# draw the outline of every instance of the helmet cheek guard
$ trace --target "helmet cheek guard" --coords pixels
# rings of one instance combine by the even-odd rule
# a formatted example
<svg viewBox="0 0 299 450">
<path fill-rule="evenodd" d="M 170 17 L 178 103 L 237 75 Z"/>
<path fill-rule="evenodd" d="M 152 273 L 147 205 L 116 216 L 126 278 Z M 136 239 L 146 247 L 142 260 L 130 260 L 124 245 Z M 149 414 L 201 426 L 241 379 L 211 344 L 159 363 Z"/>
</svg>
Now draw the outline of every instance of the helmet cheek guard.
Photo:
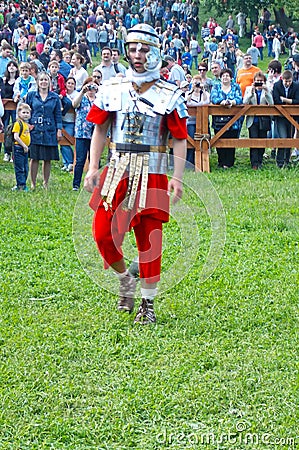
<svg viewBox="0 0 299 450">
<path fill-rule="evenodd" d="M 160 42 L 159 37 L 153 27 L 147 24 L 137 24 L 132 28 L 128 30 L 127 37 L 125 45 L 126 58 L 132 68 L 132 65 L 128 53 L 128 43 L 138 43 L 141 49 L 142 44 L 145 44 L 149 46 L 149 51 L 146 55 L 146 62 L 144 65 L 145 71 L 153 71 L 161 68 L 162 64 L 162 60 L 159 48 L 160 48 Z M 138 51 L 138 45 L 137 48 Z"/>
<path fill-rule="evenodd" d="M 160 51 L 158 48 L 154 47 L 150 47 L 150 51 L 146 54 L 146 60 L 147 60 L 144 66 L 147 71 L 153 71 L 157 69 L 160 69 L 162 65 L 162 60 L 161 56 Z"/>
</svg>

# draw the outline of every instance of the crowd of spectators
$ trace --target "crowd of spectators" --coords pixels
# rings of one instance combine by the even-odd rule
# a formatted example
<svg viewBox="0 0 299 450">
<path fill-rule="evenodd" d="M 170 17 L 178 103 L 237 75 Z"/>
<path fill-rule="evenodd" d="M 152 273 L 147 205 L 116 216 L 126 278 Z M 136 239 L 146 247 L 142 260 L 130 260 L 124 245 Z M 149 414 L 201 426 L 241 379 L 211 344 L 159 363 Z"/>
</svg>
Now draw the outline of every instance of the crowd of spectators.
<svg viewBox="0 0 299 450">
<path fill-rule="evenodd" d="M 234 17 L 229 15 L 226 23 L 221 26 L 213 16 L 200 26 L 198 17 L 199 3 L 195 0 L 151 0 L 147 2 L 138 0 L 98 1 L 86 2 L 82 0 L 54 1 L 46 0 L 37 4 L 31 0 L 19 3 L 10 3 L 0 5 L 0 36 L 1 42 L 0 65 L 0 86 L 2 98 L 12 98 L 17 103 L 26 101 L 28 95 L 32 98 L 31 92 L 40 92 L 39 74 L 45 72 L 49 75 L 49 89 L 58 100 L 62 114 L 59 124 L 71 136 L 76 136 L 78 165 L 73 182 L 73 190 L 79 189 L 89 143 L 83 140 L 90 140 L 92 129 L 82 137 L 78 120 L 84 125 L 83 117 L 91 106 L 99 84 L 112 77 L 126 75 L 126 67 L 118 61 L 124 56 L 127 29 L 141 22 L 152 25 L 159 34 L 164 63 L 161 69 L 161 78 L 182 88 L 189 106 L 202 105 L 211 102 L 219 104 L 227 100 L 232 104 L 246 102 L 250 97 L 248 88 L 258 103 L 272 95 L 275 82 L 280 80 L 282 71 L 279 59 L 282 53 L 291 57 L 290 66 L 293 83 L 291 91 L 298 89 L 299 59 L 299 39 L 293 29 L 283 31 L 279 25 L 271 24 L 271 13 L 265 7 L 260 16 L 250 17 L 250 27 L 248 31 L 246 17 L 241 11 Z M 257 65 L 264 57 L 264 50 L 273 60 L 262 88 L 254 86 L 256 73 L 261 73 Z M 74 164 L 72 146 L 61 145 L 63 170 L 73 172 Z M 218 152 L 220 167 L 232 167 L 234 160 L 234 151 L 227 150 Z M 6 110 L 2 119 L 4 128 L 16 119 L 16 111 Z M 239 39 L 247 33 L 251 38 L 251 44 L 244 54 L 239 47 Z M 243 119 L 229 131 L 228 135 L 239 135 Z M 38 157 L 33 164 L 32 188 L 35 187 Z M 279 137 L 277 124 L 275 120 L 271 126 L 272 137 Z M 192 167 L 194 163 L 194 151 L 189 150 L 187 165 Z M 194 118 L 188 121 L 189 136 L 194 136 Z M 288 163 L 288 156 L 281 158 L 281 150 L 277 162 L 279 167 Z M 44 185 L 48 186 L 47 164 L 44 164 Z M 259 156 L 258 163 L 256 158 L 251 159 L 253 169 L 261 166 Z M 4 161 L 11 161 L 12 155 L 4 149 Z M 93 60 L 99 54 L 101 62 L 95 67 Z M 252 122 L 248 129 L 252 136 L 254 128 Z M 52 155 L 50 159 L 58 159 L 56 150 Z M 192 78 L 191 70 L 199 72 Z M 33 119 L 35 105 L 31 104 Z M 242 98 L 236 97 L 239 88 Z M 208 77 L 209 69 L 212 73 L 212 78 Z M 92 77 L 88 75 L 93 66 Z"/>
</svg>

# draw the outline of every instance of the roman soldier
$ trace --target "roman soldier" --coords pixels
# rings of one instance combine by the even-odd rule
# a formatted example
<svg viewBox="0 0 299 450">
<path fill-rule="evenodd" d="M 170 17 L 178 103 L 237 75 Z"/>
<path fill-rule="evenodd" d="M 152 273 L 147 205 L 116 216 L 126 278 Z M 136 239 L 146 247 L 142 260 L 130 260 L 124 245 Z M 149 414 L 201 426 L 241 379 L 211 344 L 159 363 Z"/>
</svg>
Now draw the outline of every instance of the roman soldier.
<svg viewBox="0 0 299 450">
<path fill-rule="evenodd" d="M 162 225 L 169 220 L 169 200 L 172 192 L 174 204 L 182 197 L 182 179 L 185 162 L 187 132 L 186 127 L 187 110 L 182 92 L 178 87 L 160 79 L 160 70 L 162 63 L 159 38 L 155 30 L 149 24 L 138 24 L 128 31 L 125 46 L 126 56 L 130 66 L 125 78 L 116 77 L 104 82 L 87 117 L 95 126 L 91 144 L 89 169 L 85 179 L 85 187 L 92 195 L 90 205 L 95 211 L 93 226 L 94 238 L 104 261 L 105 268 L 112 267 L 120 280 L 119 310 L 131 313 L 134 308 L 134 299 L 136 287 L 136 280 L 127 269 L 122 252 L 122 243 L 126 232 L 133 227 L 138 250 L 142 301 L 138 309 L 134 322 L 145 324 L 157 322 L 154 310 L 154 299 L 157 293 L 157 284 L 160 279 L 162 247 Z M 166 174 L 168 161 L 167 146 L 169 133 L 173 139 L 174 169 L 173 175 L 169 182 Z M 110 138 L 110 160 L 103 172 L 99 174 L 99 161 L 105 146 L 108 130 Z"/>
</svg>

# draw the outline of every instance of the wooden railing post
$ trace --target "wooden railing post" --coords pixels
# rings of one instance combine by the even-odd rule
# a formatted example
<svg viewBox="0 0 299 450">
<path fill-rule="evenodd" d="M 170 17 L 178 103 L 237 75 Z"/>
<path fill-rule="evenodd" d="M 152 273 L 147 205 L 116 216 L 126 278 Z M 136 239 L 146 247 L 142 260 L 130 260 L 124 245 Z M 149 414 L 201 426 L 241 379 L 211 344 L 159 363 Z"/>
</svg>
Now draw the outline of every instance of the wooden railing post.
<svg viewBox="0 0 299 450">
<path fill-rule="evenodd" d="M 201 143 L 199 139 L 199 138 L 203 133 L 202 109 L 200 108 L 196 108 L 196 125 L 194 137 L 195 150 L 195 172 L 199 172 L 203 171 L 202 162 L 202 152 Z"/>
<path fill-rule="evenodd" d="M 209 116 L 208 107 L 206 104 L 205 106 L 197 107 L 196 120 L 196 131 L 194 136 L 195 146 L 195 171 L 198 172 L 200 171 L 205 172 L 210 172 L 209 157 L 210 144 L 209 125 Z M 200 159 L 200 165 L 198 163 Z"/>
</svg>

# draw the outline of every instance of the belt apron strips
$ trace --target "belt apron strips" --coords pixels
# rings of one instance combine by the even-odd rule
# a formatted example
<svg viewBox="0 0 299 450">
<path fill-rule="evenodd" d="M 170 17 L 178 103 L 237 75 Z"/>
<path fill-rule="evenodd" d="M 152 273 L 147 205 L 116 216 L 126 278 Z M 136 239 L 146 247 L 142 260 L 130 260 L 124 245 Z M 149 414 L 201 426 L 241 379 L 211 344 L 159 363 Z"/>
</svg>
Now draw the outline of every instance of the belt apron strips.
<svg viewBox="0 0 299 450">
<path fill-rule="evenodd" d="M 138 208 L 138 212 L 145 208 L 146 202 L 149 164 L 149 152 L 156 152 L 165 153 L 167 150 L 167 146 L 153 146 L 136 144 L 130 143 L 126 144 L 110 143 L 110 150 L 114 150 L 110 160 L 106 177 L 101 191 L 101 195 L 104 201 L 103 203 L 106 210 L 112 207 L 112 202 L 118 185 L 129 165 L 129 175 L 128 186 L 125 198 L 122 205 L 122 209 L 130 211 L 134 208 L 139 182 L 141 177 L 140 194 Z"/>
</svg>

